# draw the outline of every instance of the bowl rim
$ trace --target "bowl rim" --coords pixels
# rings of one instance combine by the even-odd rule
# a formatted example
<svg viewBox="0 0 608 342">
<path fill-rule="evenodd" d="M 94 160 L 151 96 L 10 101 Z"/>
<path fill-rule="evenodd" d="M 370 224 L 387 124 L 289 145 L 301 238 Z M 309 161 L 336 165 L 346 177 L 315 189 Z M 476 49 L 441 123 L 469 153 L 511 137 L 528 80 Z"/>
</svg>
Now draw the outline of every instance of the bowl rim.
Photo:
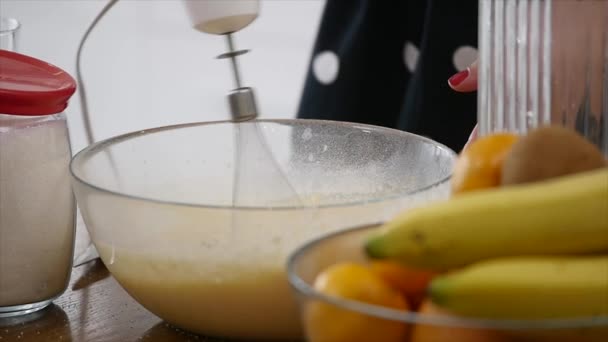
<svg viewBox="0 0 608 342">
<path fill-rule="evenodd" d="M 455 159 L 457 155 L 452 149 L 432 139 L 412 133 L 396 129 L 366 124 L 343 121 L 322 120 L 314 119 L 256 119 L 242 122 L 236 122 L 228 120 L 194 122 L 162 126 L 133 131 L 107 138 L 94 143 L 82 149 L 73 156 L 70 162 L 69 169 L 73 180 L 98 192 L 118 197 L 164 205 L 223 210 L 256 211 L 273 211 L 311 209 L 322 209 L 346 207 L 382 202 L 417 194 L 441 185 L 447 183 L 452 175 L 451 171 L 440 179 L 410 191 L 400 192 L 385 197 L 381 197 L 364 200 L 348 201 L 319 205 L 273 206 L 243 206 L 219 205 L 173 201 L 110 190 L 85 180 L 78 172 L 78 166 L 83 164 L 93 155 L 104 152 L 103 147 L 115 145 L 128 140 L 151 134 L 168 131 L 201 126 L 208 126 L 224 124 L 235 124 L 251 123 L 289 125 L 308 123 L 319 125 L 328 124 L 378 132 L 382 132 L 415 138 L 434 146 L 450 155 Z"/>
<path fill-rule="evenodd" d="M 514 331 L 547 330 L 577 328 L 608 327 L 608 316 L 565 318 L 537 319 L 499 319 L 449 316 L 438 314 L 421 314 L 413 311 L 394 309 L 381 306 L 324 294 L 316 290 L 304 280 L 298 276 L 296 269 L 299 260 L 305 256 L 309 250 L 330 239 L 338 238 L 341 236 L 367 230 L 380 229 L 383 223 L 377 223 L 353 227 L 322 235 L 311 240 L 301 245 L 289 255 L 286 265 L 288 282 L 298 297 L 305 297 L 300 299 L 301 303 L 307 300 L 317 300 L 350 311 L 379 318 L 413 324 L 433 325 L 437 326 L 467 328 L 503 330 Z"/>
</svg>

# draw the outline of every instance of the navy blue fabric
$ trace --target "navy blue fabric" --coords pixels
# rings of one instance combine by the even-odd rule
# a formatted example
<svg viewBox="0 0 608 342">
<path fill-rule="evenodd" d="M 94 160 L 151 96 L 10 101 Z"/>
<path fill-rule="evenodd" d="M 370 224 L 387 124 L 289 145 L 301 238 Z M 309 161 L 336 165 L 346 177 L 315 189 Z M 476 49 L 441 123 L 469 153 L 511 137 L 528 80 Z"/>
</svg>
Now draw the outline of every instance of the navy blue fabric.
<svg viewBox="0 0 608 342">
<path fill-rule="evenodd" d="M 337 78 L 333 83 L 325 85 L 317 81 L 310 68 L 307 77 L 297 117 L 356 122 L 396 128 L 430 137 L 458 151 L 464 146 L 476 120 L 476 95 L 457 93 L 449 88 L 446 80 L 457 71 L 453 63 L 454 51 L 464 45 L 477 46 L 477 0 L 450 1 L 446 0 L 328 0 L 322 18 L 312 57 L 323 51 L 333 51 L 339 58 L 339 70 Z M 416 68 L 412 73 L 405 66 L 403 53 L 406 42 L 410 42 L 419 48 L 420 53 Z"/>
</svg>

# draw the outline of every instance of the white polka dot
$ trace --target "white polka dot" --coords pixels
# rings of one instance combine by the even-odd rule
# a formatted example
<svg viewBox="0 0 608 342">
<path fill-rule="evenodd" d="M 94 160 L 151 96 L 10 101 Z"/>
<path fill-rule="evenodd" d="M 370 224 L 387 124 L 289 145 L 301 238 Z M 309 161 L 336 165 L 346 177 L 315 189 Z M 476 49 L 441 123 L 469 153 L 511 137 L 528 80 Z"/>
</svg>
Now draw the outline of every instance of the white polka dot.
<svg viewBox="0 0 608 342">
<path fill-rule="evenodd" d="M 405 46 L 404 47 L 403 54 L 404 62 L 407 68 L 410 72 L 414 72 L 416 68 L 417 63 L 419 56 L 419 49 L 411 42 L 406 42 Z"/>
<path fill-rule="evenodd" d="M 478 54 L 477 49 L 471 46 L 462 46 L 457 49 L 454 53 L 453 58 L 453 64 L 457 71 L 461 71 L 464 70 L 472 64 L 477 58 Z"/>
<path fill-rule="evenodd" d="M 336 79 L 338 75 L 339 69 L 339 61 L 338 57 L 334 52 L 328 51 L 323 51 L 317 55 L 314 59 L 313 64 L 313 73 L 315 77 L 320 83 L 325 84 L 329 84 L 333 83 Z"/>
</svg>

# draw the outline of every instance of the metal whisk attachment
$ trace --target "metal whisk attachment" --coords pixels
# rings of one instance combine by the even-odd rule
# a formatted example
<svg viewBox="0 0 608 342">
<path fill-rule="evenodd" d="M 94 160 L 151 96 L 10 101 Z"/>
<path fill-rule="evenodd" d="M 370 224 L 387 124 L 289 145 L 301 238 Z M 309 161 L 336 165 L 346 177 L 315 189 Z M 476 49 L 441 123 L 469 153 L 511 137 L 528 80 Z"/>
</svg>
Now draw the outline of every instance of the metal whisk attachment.
<svg viewBox="0 0 608 342">
<path fill-rule="evenodd" d="M 250 120 L 257 118 L 257 110 L 253 88 L 247 87 L 242 87 L 240 73 L 236 57 L 237 57 L 250 51 L 248 50 L 236 50 L 234 46 L 233 38 L 231 33 L 225 34 L 228 45 L 228 52 L 222 54 L 216 57 L 219 59 L 224 59 L 229 58 L 231 61 L 232 68 L 236 86 L 228 95 L 228 99 L 231 111 L 233 121 L 237 122 Z"/>
</svg>

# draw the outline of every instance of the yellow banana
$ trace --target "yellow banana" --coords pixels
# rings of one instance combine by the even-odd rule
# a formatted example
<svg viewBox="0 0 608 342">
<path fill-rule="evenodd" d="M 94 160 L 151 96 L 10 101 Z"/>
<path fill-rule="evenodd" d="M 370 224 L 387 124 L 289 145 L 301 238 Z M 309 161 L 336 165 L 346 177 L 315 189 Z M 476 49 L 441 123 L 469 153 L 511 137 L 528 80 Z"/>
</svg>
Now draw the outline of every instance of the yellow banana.
<svg viewBox="0 0 608 342">
<path fill-rule="evenodd" d="M 600 256 L 570 257 L 546 257 L 497 259 L 484 261 L 434 279 L 431 283 L 429 293 L 434 303 L 456 314 L 487 318 L 525 319 L 594 317 L 603 316 L 608 319 L 608 255 Z"/>
<path fill-rule="evenodd" d="M 380 233 L 367 241 L 365 248 L 369 257 L 395 259 L 414 266 L 442 270 L 463 266 L 480 260 L 499 257 L 527 255 L 553 255 L 586 253 L 608 250 L 608 168 L 604 168 L 536 183 L 494 189 L 463 194 L 450 200 L 406 212 L 384 225 Z"/>
</svg>

